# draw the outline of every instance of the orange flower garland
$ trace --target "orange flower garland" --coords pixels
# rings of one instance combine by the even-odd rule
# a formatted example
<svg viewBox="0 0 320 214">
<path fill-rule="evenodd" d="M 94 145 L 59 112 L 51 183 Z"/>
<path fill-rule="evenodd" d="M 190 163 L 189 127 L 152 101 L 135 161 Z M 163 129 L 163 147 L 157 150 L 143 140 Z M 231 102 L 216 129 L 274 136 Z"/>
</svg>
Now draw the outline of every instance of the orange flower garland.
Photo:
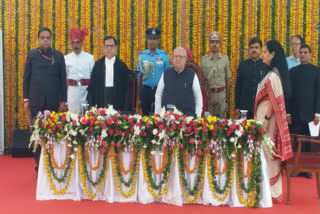
<svg viewBox="0 0 320 214">
<path fill-rule="evenodd" d="M 99 153 L 98 162 L 97 160 L 97 165 L 95 167 L 91 165 L 93 164 L 90 163 L 89 155 L 87 150 L 85 150 L 85 155 L 86 161 L 89 165 L 90 169 L 95 171 L 100 168 L 101 162 L 101 158 L 103 153 L 100 151 Z"/>
<path fill-rule="evenodd" d="M 68 160 L 70 148 L 71 147 L 67 146 L 66 151 L 66 156 L 64 161 L 62 165 L 60 166 L 58 166 L 54 157 L 54 149 L 52 145 L 50 145 L 50 154 L 52 162 L 53 167 L 56 169 L 61 169 L 65 168 L 66 165 Z M 68 141 L 67 144 L 68 146 Z"/>
<path fill-rule="evenodd" d="M 221 175 L 225 173 L 227 170 L 227 162 L 225 159 L 224 166 L 224 167 L 222 171 L 219 171 L 218 165 L 217 162 L 217 158 L 215 155 L 214 159 L 215 163 L 216 173 L 217 175 Z"/>
<path fill-rule="evenodd" d="M 116 156 L 118 156 L 119 164 L 120 169 L 123 174 L 125 175 L 131 172 L 133 167 L 133 165 L 135 161 L 135 155 L 136 151 L 134 149 L 132 152 L 132 158 L 130 164 L 130 166 L 128 170 L 125 170 L 123 164 L 121 155 L 119 151 L 118 152 L 119 155 Z"/>
<path fill-rule="evenodd" d="M 187 157 L 184 156 L 183 158 L 184 160 L 184 164 L 185 170 L 186 170 L 188 174 L 192 174 L 195 173 L 196 170 L 198 165 L 199 160 L 199 156 L 196 156 L 195 161 L 194 166 L 192 170 L 190 169 L 189 169 L 187 161 Z"/>
<path fill-rule="evenodd" d="M 244 174 L 243 159 L 242 155 L 240 158 L 241 158 L 241 168 L 243 176 L 243 178 L 245 178 L 249 176 L 250 175 L 252 162 L 250 161 L 248 161 L 247 169 L 246 174 Z"/>
<path fill-rule="evenodd" d="M 168 148 L 165 148 L 163 149 L 164 153 L 162 160 L 162 163 L 160 169 L 157 169 L 156 166 L 154 158 L 154 155 L 151 154 L 151 150 L 150 153 L 151 163 L 153 170 L 156 174 L 162 174 L 164 170 L 165 166 L 167 162 L 167 160 Z"/>
</svg>

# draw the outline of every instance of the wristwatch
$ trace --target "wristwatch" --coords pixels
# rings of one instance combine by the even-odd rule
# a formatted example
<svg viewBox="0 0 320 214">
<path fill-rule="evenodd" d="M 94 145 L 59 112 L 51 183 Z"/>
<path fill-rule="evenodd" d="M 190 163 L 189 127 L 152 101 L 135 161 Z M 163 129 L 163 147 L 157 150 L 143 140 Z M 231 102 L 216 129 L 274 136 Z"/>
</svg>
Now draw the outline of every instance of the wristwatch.
<svg viewBox="0 0 320 214">
<path fill-rule="evenodd" d="M 271 118 L 272 117 L 268 117 L 266 114 L 264 119 L 266 120 L 270 120 Z"/>
</svg>

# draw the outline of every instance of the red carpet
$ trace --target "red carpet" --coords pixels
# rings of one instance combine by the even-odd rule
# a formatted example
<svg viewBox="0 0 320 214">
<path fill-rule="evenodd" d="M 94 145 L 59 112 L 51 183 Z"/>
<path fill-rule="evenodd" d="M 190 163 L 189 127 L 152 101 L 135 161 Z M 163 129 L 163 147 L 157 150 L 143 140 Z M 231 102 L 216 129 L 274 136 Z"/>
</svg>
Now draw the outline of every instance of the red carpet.
<svg viewBox="0 0 320 214">
<path fill-rule="evenodd" d="M 36 177 L 34 169 L 35 164 L 32 158 L 12 158 L 8 155 L 0 158 L 0 214 L 15 214 L 20 213 L 25 214 L 29 213 L 36 214 L 62 214 L 66 213 L 71 214 L 75 213 L 80 214 L 90 214 L 99 212 L 108 213 L 115 213 L 120 214 L 124 213 L 155 214 L 160 214 L 181 213 L 185 214 L 190 213 L 217 213 L 222 214 L 226 213 L 249 214 L 253 213 L 272 214 L 279 213 L 298 214 L 320 213 L 319 207 L 320 203 L 317 196 L 315 179 L 293 178 L 292 183 L 291 205 L 287 205 L 283 202 L 282 204 L 277 204 L 272 208 L 259 209 L 241 208 L 219 207 L 197 205 L 185 205 L 181 207 L 163 204 L 152 204 L 144 205 L 136 203 L 108 203 L 100 201 L 82 201 L 78 202 L 70 201 L 35 201 L 36 181 Z"/>
</svg>

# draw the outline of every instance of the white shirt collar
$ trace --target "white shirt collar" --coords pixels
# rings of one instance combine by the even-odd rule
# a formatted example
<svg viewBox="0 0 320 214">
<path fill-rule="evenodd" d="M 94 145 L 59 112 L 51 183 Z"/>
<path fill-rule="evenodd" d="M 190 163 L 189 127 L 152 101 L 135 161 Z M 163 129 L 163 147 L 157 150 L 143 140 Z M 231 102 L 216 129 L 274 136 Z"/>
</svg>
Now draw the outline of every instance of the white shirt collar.
<svg viewBox="0 0 320 214">
<path fill-rule="evenodd" d="M 105 61 L 107 64 L 112 63 L 110 64 L 114 64 L 116 57 L 115 56 L 113 57 L 110 59 L 109 59 L 106 57 L 105 56 Z"/>
</svg>

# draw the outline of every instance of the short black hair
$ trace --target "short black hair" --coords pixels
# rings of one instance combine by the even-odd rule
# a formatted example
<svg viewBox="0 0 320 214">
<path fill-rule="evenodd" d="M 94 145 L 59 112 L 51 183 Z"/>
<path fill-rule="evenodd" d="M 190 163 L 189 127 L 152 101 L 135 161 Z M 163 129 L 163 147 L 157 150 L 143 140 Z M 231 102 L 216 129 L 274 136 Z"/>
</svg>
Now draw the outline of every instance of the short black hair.
<svg viewBox="0 0 320 214">
<path fill-rule="evenodd" d="M 310 46 L 306 44 L 303 44 L 301 45 L 299 50 L 303 48 L 307 48 L 311 54 L 311 47 Z"/>
<path fill-rule="evenodd" d="M 52 34 L 52 33 L 50 29 L 46 27 L 44 27 L 42 28 L 38 31 L 38 39 L 40 37 L 40 33 L 44 31 L 50 32 L 49 33 L 51 38 Z"/>
<path fill-rule="evenodd" d="M 301 44 L 304 44 L 304 42 L 303 38 L 299 35 L 298 34 L 296 35 L 291 36 L 291 38 L 289 39 L 295 38 L 299 39 Z"/>
<path fill-rule="evenodd" d="M 112 36 L 105 36 L 104 39 L 104 44 L 106 40 L 113 39 L 116 46 L 117 46 L 117 40 Z"/>
<path fill-rule="evenodd" d="M 260 45 L 260 49 L 262 46 L 262 42 L 258 37 L 254 37 L 250 39 L 249 43 L 249 47 L 253 44 L 258 43 Z"/>
</svg>

